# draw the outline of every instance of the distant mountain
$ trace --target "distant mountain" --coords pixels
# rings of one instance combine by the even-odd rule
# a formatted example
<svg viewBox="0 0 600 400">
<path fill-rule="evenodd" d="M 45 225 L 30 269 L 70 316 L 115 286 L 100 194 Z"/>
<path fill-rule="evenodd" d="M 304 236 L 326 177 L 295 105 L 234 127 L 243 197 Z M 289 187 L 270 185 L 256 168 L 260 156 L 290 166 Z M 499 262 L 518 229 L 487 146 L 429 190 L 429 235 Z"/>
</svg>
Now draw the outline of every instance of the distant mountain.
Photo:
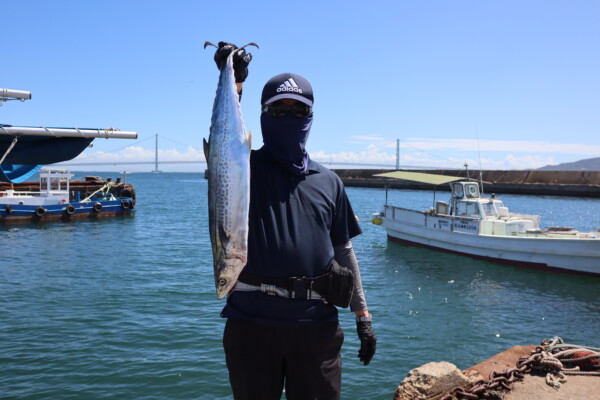
<svg viewBox="0 0 600 400">
<path fill-rule="evenodd" d="M 581 170 L 594 171 L 600 171 L 600 157 L 595 158 L 586 159 L 568 163 L 564 163 L 556 165 L 549 165 L 537 169 L 540 170 L 566 171 L 577 171 Z"/>
</svg>

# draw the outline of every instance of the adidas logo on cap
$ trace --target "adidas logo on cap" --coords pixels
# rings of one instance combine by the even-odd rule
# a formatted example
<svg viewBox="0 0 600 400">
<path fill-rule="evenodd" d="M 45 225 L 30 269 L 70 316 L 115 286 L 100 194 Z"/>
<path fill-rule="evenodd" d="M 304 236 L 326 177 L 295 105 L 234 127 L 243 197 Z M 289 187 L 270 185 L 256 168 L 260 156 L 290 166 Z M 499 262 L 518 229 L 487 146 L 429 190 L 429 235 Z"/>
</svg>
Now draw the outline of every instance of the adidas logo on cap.
<svg viewBox="0 0 600 400">
<path fill-rule="evenodd" d="M 266 83 L 263 89 L 261 97 L 261 104 L 268 104 L 281 99 L 294 99 L 303 103 L 311 107 L 313 106 L 313 94 L 311 85 L 306 79 L 299 75 L 290 73 L 283 73 L 275 76 Z"/>
<path fill-rule="evenodd" d="M 303 93 L 301 88 L 297 85 L 293 78 L 290 78 L 287 80 L 278 87 L 276 91 L 279 93 L 280 92 L 295 92 L 300 94 Z"/>
</svg>

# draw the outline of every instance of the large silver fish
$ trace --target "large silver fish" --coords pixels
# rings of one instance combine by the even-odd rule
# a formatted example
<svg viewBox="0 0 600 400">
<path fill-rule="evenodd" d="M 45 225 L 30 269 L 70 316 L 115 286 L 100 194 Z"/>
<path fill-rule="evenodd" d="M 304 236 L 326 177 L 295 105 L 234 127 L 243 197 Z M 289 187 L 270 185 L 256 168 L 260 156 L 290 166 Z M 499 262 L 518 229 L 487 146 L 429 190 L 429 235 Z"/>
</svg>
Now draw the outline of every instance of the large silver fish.
<svg viewBox="0 0 600 400">
<path fill-rule="evenodd" d="M 232 51 L 227 58 L 220 71 L 220 76 L 213 107 L 209 140 L 204 140 L 204 150 L 208 167 L 208 191 L 209 229 L 213 255 L 215 284 L 218 298 L 224 298 L 233 287 L 247 261 L 247 248 L 250 178 L 249 157 L 250 159 L 251 137 L 246 131 L 241 111 L 234 75 Z"/>
</svg>

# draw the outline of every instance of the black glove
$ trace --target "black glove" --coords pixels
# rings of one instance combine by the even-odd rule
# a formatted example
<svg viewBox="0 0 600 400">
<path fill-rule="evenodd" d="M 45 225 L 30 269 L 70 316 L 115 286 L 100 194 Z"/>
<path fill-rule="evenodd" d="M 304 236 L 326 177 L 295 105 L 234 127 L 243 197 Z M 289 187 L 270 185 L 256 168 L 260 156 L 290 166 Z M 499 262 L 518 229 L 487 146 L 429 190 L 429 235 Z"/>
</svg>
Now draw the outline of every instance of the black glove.
<svg viewBox="0 0 600 400">
<path fill-rule="evenodd" d="M 245 49 L 238 49 L 236 45 L 222 41 L 218 43 L 218 48 L 215 53 L 214 58 L 216 64 L 219 69 L 220 70 L 224 64 L 229 54 L 234 50 L 233 61 L 234 74 L 236 83 L 241 83 L 245 81 L 248 75 L 248 66 L 252 58 L 252 53 L 246 53 Z"/>
<path fill-rule="evenodd" d="M 357 332 L 361 343 L 361 347 L 358 353 L 358 357 L 360 361 L 364 363 L 365 366 L 369 364 L 375 353 L 376 349 L 376 343 L 377 339 L 373 329 L 371 321 L 357 321 Z"/>
</svg>

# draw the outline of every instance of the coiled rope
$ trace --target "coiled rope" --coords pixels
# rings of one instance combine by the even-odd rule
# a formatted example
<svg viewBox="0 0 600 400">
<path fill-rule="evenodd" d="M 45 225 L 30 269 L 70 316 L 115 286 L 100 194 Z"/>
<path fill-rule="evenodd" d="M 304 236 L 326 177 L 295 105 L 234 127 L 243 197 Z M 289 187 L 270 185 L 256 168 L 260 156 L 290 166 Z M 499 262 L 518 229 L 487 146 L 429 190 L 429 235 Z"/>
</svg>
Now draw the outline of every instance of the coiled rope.
<svg viewBox="0 0 600 400">
<path fill-rule="evenodd" d="M 563 365 L 561 372 L 566 375 L 575 375 L 600 376 L 600 348 L 579 345 L 567 344 L 559 337 L 555 337 L 552 339 L 542 342 L 541 346 Z"/>
</svg>

